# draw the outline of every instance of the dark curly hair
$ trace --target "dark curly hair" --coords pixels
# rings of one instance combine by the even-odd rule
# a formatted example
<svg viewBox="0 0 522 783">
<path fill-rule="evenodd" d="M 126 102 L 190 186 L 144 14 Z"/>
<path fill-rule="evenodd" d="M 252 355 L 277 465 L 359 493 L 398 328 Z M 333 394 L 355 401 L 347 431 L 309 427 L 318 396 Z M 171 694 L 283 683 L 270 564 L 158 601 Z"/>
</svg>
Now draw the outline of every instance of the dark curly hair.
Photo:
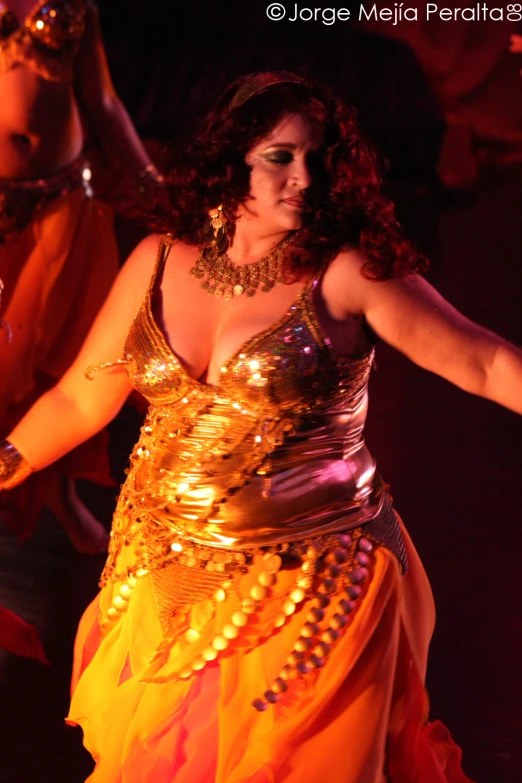
<svg viewBox="0 0 522 783">
<path fill-rule="evenodd" d="M 209 210 L 222 203 L 226 217 L 233 221 L 239 207 L 249 196 L 250 169 L 245 162 L 245 155 L 288 114 L 300 114 L 323 128 L 323 144 L 312 171 L 312 185 L 305 193 L 307 205 L 303 218 L 303 226 L 289 250 L 289 261 L 294 269 L 315 267 L 320 261 L 333 259 L 343 247 L 356 244 L 368 257 L 363 271 L 368 278 L 381 280 L 427 270 L 427 260 L 411 246 L 396 218 L 393 203 L 381 194 L 381 180 L 375 151 L 359 130 L 355 110 L 334 97 L 327 88 L 310 79 L 286 72 L 250 74 L 234 82 L 227 88 L 203 122 L 195 139 L 187 148 L 174 150 L 168 172 L 166 189 L 167 199 L 155 222 L 155 229 L 172 232 L 179 239 L 190 244 L 204 244 L 203 226 Z"/>
</svg>

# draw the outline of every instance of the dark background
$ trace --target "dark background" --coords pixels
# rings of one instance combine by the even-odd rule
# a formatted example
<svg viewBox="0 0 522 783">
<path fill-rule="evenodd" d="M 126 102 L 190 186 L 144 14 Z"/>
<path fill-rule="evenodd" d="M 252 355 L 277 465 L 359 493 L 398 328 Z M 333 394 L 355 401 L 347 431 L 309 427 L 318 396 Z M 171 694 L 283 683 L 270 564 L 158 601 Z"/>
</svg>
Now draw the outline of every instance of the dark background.
<svg viewBox="0 0 522 783">
<path fill-rule="evenodd" d="M 459 310 L 516 343 L 521 343 L 522 241 L 522 144 L 520 60 L 506 51 L 512 26 L 468 28 L 450 74 L 438 70 L 426 47 L 411 42 L 410 28 L 400 41 L 400 31 L 344 25 L 270 23 L 265 16 L 266 3 L 165 3 L 130 0 L 123 4 L 99 0 L 106 49 L 116 87 L 151 150 L 157 150 L 188 129 L 230 79 L 248 71 L 269 68 L 303 68 L 321 78 L 359 108 L 362 125 L 389 163 L 386 188 L 396 197 L 399 214 L 411 237 L 431 258 L 430 280 Z M 522 779 L 522 647 L 521 420 L 516 415 L 464 393 L 416 367 L 388 347 L 380 345 L 372 381 L 368 441 L 428 571 L 439 612 L 427 680 L 433 718 L 444 720 L 463 749 L 465 772 L 480 783 L 520 783 Z M 33 537 L 21 547 L 0 527 L 0 602 L 39 627 L 51 666 L 0 653 L 0 783 L 80 783 L 93 766 L 81 745 L 80 730 L 64 727 L 74 631 L 81 612 L 94 594 L 103 559 L 75 554 L 54 519 L 45 516 Z M 111 428 L 114 469 L 119 478 L 140 420 L 135 411 L 127 407 Z M 94 510 L 109 524 L 114 494 L 85 484 L 82 492 Z M 123 213 L 116 221 L 123 255 L 142 232 Z M 468 68 L 472 56 L 478 76 L 466 92 L 455 88 L 461 69 Z M 114 183 L 100 175 L 101 195 L 119 204 Z M 436 50 L 456 45 L 447 26 L 444 37 L 430 39 Z M 499 40 L 496 58 L 490 56 L 492 39 Z"/>
</svg>

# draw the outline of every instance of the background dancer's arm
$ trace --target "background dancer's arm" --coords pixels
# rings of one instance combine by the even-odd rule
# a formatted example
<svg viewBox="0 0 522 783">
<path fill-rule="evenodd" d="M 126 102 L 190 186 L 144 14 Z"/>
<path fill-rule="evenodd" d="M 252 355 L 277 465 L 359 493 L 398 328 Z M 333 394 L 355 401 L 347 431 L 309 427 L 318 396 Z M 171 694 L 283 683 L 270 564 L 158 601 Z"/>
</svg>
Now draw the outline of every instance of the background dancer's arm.
<svg viewBox="0 0 522 783">
<path fill-rule="evenodd" d="M 75 93 L 79 104 L 86 117 L 89 126 L 109 156 L 120 169 L 133 177 L 138 177 L 147 167 L 151 167 L 152 163 L 122 102 L 115 91 L 110 74 L 101 35 L 97 9 L 89 3 L 86 15 L 86 29 L 79 52 L 75 60 Z M 150 170 L 150 174 L 159 181 L 160 177 L 158 170 Z"/>
<path fill-rule="evenodd" d="M 124 366 L 119 366 L 98 372 L 92 381 L 85 378 L 85 371 L 88 366 L 108 362 L 115 362 L 122 357 L 128 330 L 146 290 L 152 273 L 158 244 L 158 236 L 150 236 L 141 242 L 124 265 L 81 350 L 73 364 L 58 383 L 38 400 L 8 436 L 8 440 L 21 454 L 34 470 L 42 469 L 99 431 L 115 417 L 132 389 Z"/>
</svg>

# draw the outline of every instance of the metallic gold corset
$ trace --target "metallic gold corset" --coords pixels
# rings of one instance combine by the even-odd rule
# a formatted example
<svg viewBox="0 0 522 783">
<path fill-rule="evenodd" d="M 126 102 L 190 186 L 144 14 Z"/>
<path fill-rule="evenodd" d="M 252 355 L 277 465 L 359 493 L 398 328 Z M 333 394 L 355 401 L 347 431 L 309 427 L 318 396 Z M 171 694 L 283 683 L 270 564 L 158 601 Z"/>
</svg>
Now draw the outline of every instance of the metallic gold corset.
<svg viewBox="0 0 522 783">
<path fill-rule="evenodd" d="M 53 81 L 70 81 L 72 77 L 72 61 L 85 30 L 85 17 L 87 0 L 40 0 L 21 25 L 5 2 L 0 0 L 0 73 L 7 71 L 19 63 L 25 64 L 43 78 Z"/>
<path fill-rule="evenodd" d="M 280 320 L 245 343 L 222 367 L 219 387 L 193 380 L 168 345 L 152 314 L 151 299 L 158 269 L 129 333 L 125 347 L 125 362 L 132 385 L 152 403 L 134 451 L 114 524 L 109 573 L 122 546 L 133 543 L 138 547 L 143 568 L 152 569 L 190 541 L 195 545 L 237 551 L 272 546 L 356 527 L 377 515 L 382 503 L 382 485 L 362 436 L 367 407 L 367 388 L 374 350 L 358 357 L 336 358 L 316 316 L 312 296 L 317 280 L 307 287 Z"/>
</svg>

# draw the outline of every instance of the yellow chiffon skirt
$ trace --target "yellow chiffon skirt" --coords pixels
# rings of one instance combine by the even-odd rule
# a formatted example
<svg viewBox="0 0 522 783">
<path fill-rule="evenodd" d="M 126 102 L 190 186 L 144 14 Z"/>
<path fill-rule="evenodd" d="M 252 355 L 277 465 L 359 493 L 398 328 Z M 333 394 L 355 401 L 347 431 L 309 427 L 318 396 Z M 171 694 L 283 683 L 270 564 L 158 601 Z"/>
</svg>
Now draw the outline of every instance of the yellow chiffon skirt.
<svg viewBox="0 0 522 783">
<path fill-rule="evenodd" d="M 0 246 L 0 277 L 4 283 L 2 317 L 12 326 L 13 340 L 9 345 L 0 338 L 0 361 L 2 368 L 0 384 L 0 420 L 16 406 L 24 402 L 39 384 L 42 375 L 53 381 L 60 378 L 74 359 L 118 272 L 118 255 L 110 209 L 86 195 L 81 186 L 50 202 L 24 229 Z"/>
<path fill-rule="evenodd" d="M 321 783 L 464 783 L 469 780 L 460 769 L 460 752 L 441 723 L 426 723 L 427 701 L 423 686 L 429 642 L 434 624 L 434 608 L 429 583 L 414 547 L 405 532 L 409 563 L 408 573 L 402 577 L 395 557 L 383 548 L 376 549 L 371 576 L 358 606 L 323 667 L 291 681 L 280 701 L 259 713 L 251 702 L 262 695 L 278 675 L 301 630 L 310 606 L 305 601 L 285 625 L 252 649 L 237 647 L 185 680 L 174 679 L 181 665 L 176 645 L 166 645 L 149 574 L 138 580 L 125 611 L 106 633 L 100 628 L 119 585 L 105 587 L 83 615 L 76 642 L 72 701 L 68 721 L 83 727 L 85 744 L 97 763 L 88 783 Z M 280 583 L 293 578 L 289 572 L 281 571 Z M 158 661 L 157 649 L 165 651 Z M 133 558 L 128 549 L 125 558 Z"/>
</svg>

